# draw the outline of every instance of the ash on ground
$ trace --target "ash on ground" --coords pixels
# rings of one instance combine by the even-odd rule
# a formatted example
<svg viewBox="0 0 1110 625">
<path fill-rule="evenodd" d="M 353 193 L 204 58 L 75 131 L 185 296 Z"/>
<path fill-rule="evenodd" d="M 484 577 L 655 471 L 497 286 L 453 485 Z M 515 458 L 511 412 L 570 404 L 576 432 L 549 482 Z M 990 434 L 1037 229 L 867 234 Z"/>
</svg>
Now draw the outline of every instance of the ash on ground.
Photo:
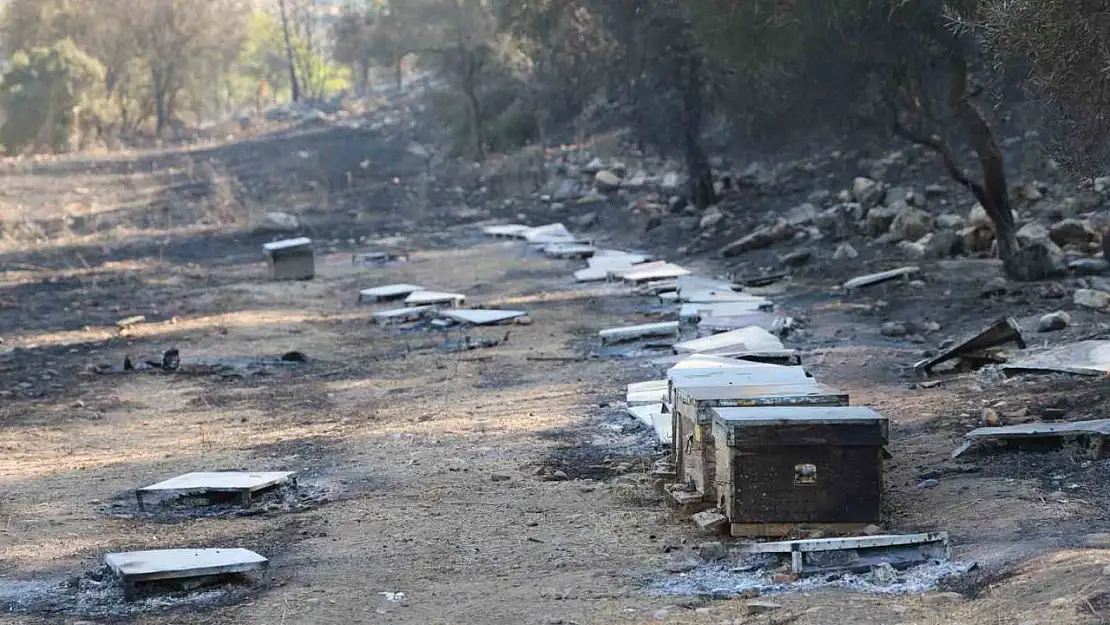
<svg viewBox="0 0 1110 625">
<path fill-rule="evenodd" d="M 121 495 L 109 502 L 98 505 L 98 512 L 110 517 L 126 519 L 139 519 L 152 522 L 171 523 L 198 518 L 235 518 L 264 515 L 303 512 L 316 509 L 335 500 L 337 493 L 335 489 L 324 485 L 300 483 L 284 483 L 254 496 L 249 508 L 240 504 L 237 495 L 224 501 L 185 496 L 171 497 L 160 500 L 143 501 L 145 510 L 141 510 L 133 493 Z"/>
<path fill-rule="evenodd" d="M 123 587 L 107 567 L 103 566 L 83 574 L 35 581 L 0 581 L 0 613 L 39 614 L 63 614 L 86 618 L 118 620 L 144 614 L 188 609 L 192 613 L 237 603 L 246 599 L 254 591 L 248 577 L 236 577 L 223 584 L 190 591 L 173 591 L 143 596 L 131 601 L 125 600 Z"/>
<path fill-rule="evenodd" d="M 898 571 L 888 564 L 874 566 L 870 572 L 863 573 L 843 572 L 809 574 L 794 581 L 779 581 L 783 570 L 777 558 L 761 557 L 757 559 L 744 559 L 737 563 L 715 562 L 701 565 L 684 572 L 648 579 L 648 592 L 657 596 L 696 596 L 720 599 L 757 595 L 768 595 L 786 592 L 804 592 L 825 589 L 837 589 L 876 594 L 919 594 L 937 589 L 944 581 L 963 575 L 975 565 L 950 562 L 928 562 Z"/>
</svg>

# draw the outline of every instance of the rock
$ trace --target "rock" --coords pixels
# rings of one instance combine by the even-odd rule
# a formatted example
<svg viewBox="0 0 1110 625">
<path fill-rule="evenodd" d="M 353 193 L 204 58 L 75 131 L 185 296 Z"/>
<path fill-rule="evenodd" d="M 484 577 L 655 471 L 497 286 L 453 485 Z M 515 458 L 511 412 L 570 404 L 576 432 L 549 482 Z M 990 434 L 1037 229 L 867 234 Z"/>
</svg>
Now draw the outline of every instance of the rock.
<svg viewBox="0 0 1110 625">
<path fill-rule="evenodd" d="M 779 258 L 780 265 L 787 267 L 798 267 L 806 264 L 811 260 L 813 253 L 811 249 L 803 248 L 787 254 Z"/>
<path fill-rule="evenodd" d="M 1058 311 L 1042 316 L 1039 320 L 1037 326 L 1036 331 L 1040 333 L 1052 332 L 1062 330 L 1066 328 L 1070 325 L 1070 315 L 1064 311 Z"/>
<path fill-rule="evenodd" d="M 933 220 L 930 214 L 920 209 L 907 206 L 901 201 L 903 207 L 891 223 L 889 231 L 898 241 L 916 241 L 933 230 Z"/>
<path fill-rule="evenodd" d="M 966 222 L 962 216 L 954 213 L 946 213 L 936 217 L 935 221 L 937 228 L 949 230 L 960 230 L 965 226 Z"/>
<path fill-rule="evenodd" d="M 1106 310 L 1110 309 L 1110 293 L 1091 289 L 1077 289 L 1073 296 L 1073 300 L 1076 305 L 1097 310 Z"/>
<path fill-rule="evenodd" d="M 268 212 L 261 217 L 255 226 L 255 231 L 276 231 L 285 232 L 298 230 L 301 226 L 299 219 L 295 216 L 291 214 L 283 212 Z"/>
<path fill-rule="evenodd" d="M 1016 234 L 1017 241 L 1023 245 L 1027 245 L 1038 242 L 1051 241 L 1049 231 L 1042 225 L 1036 222 L 1030 222 L 1021 227 Z"/>
<path fill-rule="evenodd" d="M 702 559 L 707 562 L 712 562 L 724 559 L 728 556 L 728 550 L 720 541 L 711 541 L 698 544 L 695 549 L 695 553 Z"/>
<path fill-rule="evenodd" d="M 1001 425 L 1002 423 L 1001 419 L 998 413 L 995 409 L 988 407 L 984 407 L 981 414 L 981 422 L 984 426 L 991 427 L 996 427 Z"/>
<path fill-rule="evenodd" d="M 715 208 L 712 208 L 703 215 L 699 223 L 700 230 L 708 230 L 713 228 L 724 219 L 724 214 L 719 210 Z"/>
<path fill-rule="evenodd" d="M 1015 280 L 1024 281 L 1036 281 L 1066 275 L 1067 271 L 1063 251 L 1048 238 L 1030 243 L 1015 252 L 1005 262 L 1006 273 Z"/>
<path fill-rule="evenodd" d="M 849 243 L 843 243 L 834 251 L 833 260 L 852 259 L 857 258 L 859 255 L 858 251 Z"/>
<path fill-rule="evenodd" d="M 1041 200 L 1044 196 L 1035 183 L 1025 183 L 1018 192 L 1019 197 L 1024 200 L 1031 203 Z"/>
<path fill-rule="evenodd" d="M 751 600 L 746 602 L 744 611 L 746 615 L 757 615 L 764 614 L 781 609 L 781 605 L 765 600 Z"/>
<path fill-rule="evenodd" d="M 565 179 L 560 181 L 559 185 L 552 194 L 552 199 L 558 202 L 572 200 L 581 197 L 584 193 L 581 185 L 577 180 Z"/>
<path fill-rule="evenodd" d="M 494 473 L 496 474 L 491 474 L 491 481 L 496 482 L 502 482 L 511 480 L 511 476 L 503 474 L 498 474 Z"/>
<path fill-rule="evenodd" d="M 957 233 L 949 230 L 942 230 L 934 233 L 925 246 L 925 255 L 931 258 L 948 258 L 957 256 L 963 253 L 964 249 L 964 238 Z"/>
<path fill-rule="evenodd" d="M 685 573 L 693 570 L 701 566 L 706 563 L 701 558 L 692 553 L 679 551 L 675 553 L 670 560 L 665 566 L 665 570 L 671 573 Z"/>
<path fill-rule="evenodd" d="M 898 208 L 884 207 L 873 207 L 866 214 L 864 227 L 867 234 L 873 237 L 888 233 L 893 222 L 900 212 Z"/>
<path fill-rule="evenodd" d="M 994 240 L 994 233 L 992 228 L 981 226 L 970 226 L 961 230 L 959 234 L 962 240 L 962 246 L 965 253 L 972 254 L 984 253 L 991 251 Z"/>
<path fill-rule="evenodd" d="M 751 250 L 766 248 L 779 241 L 786 240 L 792 237 L 797 230 L 785 220 L 780 220 L 775 225 L 761 228 L 742 238 L 727 245 L 720 250 L 720 254 L 725 257 L 732 257 Z"/>
<path fill-rule="evenodd" d="M 920 243 L 906 240 L 898 242 L 897 248 L 909 259 L 922 259 L 926 254 L 926 247 Z"/>
<path fill-rule="evenodd" d="M 1053 242 L 1062 247 L 1068 245 L 1081 246 L 1085 246 L 1090 243 L 1096 241 L 1099 236 L 1097 232 L 1082 221 L 1077 219 L 1066 219 L 1053 225 L 1049 232 L 1049 236 Z"/>
<path fill-rule="evenodd" d="M 1041 285 L 1038 289 L 1039 296 L 1045 299 L 1064 299 L 1068 294 L 1068 290 L 1061 284 L 1056 281 Z"/>
<path fill-rule="evenodd" d="M 594 227 L 598 222 L 598 213 L 591 211 L 572 220 L 575 225 L 581 228 L 586 228 L 586 229 Z"/>
<path fill-rule="evenodd" d="M 976 204 L 971 210 L 968 215 L 967 222 L 970 226 L 979 227 L 985 227 L 993 229 L 993 222 L 984 207 L 980 204 Z"/>
<path fill-rule="evenodd" d="M 681 177 L 679 173 L 675 172 L 668 172 L 663 175 L 660 185 L 661 189 L 669 193 L 680 190 L 681 184 Z"/>
<path fill-rule="evenodd" d="M 1053 599 L 1049 603 L 1049 607 L 1060 608 L 1064 608 L 1068 607 L 1072 605 L 1072 600 L 1066 597 L 1058 597 Z"/>
<path fill-rule="evenodd" d="M 889 586 L 897 582 L 898 579 L 897 572 L 891 564 L 884 562 L 872 566 L 870 573 L 870 581 L 877 586 Z"/>
<path fill-rule="evenodd" d="M 605 169 L 605 163 L 599 158 L 595 157 L 586 165 L 581 169 L 582 172 L 588 174 L 595 174 Z"/>
<path fill-rule="evenodd" d="M 819 214 L 819 212 L 813 204 L 805 203 L 789 210 L 785 218 L 790 223 L 795 226 L 803 226 L 811 224 L 815 222 Z"/>
<path fill-rule="evenodd" d="M 927 197 L 939 197 L 944 195 L 947 193 L 947 189 L 943 185 L 935 184 L 931 184 L 924 187 L 924 192 Z"/>
<path fill-rule="evenodd" d="M 857 177 L 853 181 L 850 193 L 852 198 L 863 206 L 868 209 L 872 208 L 880 204 L 883 200 L 885 192 L 884 187 L 879 183 L 871 179 L 862 177 Z"/>
<path fill-rule="evenodd" d="M 932 321 L 927 321 L 922 324 L 922 330 L 928 333 L 932 333 L 940 331 L 943 327 L 938 322 Z"/>
<path fill-rule="evenodd" d="M 1102 570 L 1102 575 L 1105 576 L 1110 576 L 1110 565 L 1106 565 Z"/>
<path fill-rule="evenodd" d="M 863 528 L 863 533 L 868 536 L 872 536 L 879 535 L 883 533 L 883 529 L 877 525 L 871 524 Z"/>
<path fill-rule="evenodd" d="M 883 336 L 895 338 L 905 336 L 909 333 L 907 327 L 902 322 L 886 322 L 881 325 L 880 332 Z"/>
<path fill-rule="evenodd" d="M 621 187 L 622 181 L 621 177 L 609 170 L 602 170 L 595 175 L 594 182 L 595 187 L 600 191 L 616 191 Z"/>
<path fill-rule="evenodd" d="M 1008 290 L 1008 283 L 1006 279 L 1001 277 L 995 277 L 980 289 L 980 297 L 991 297 L 1005 295 Z"/>
</svg>

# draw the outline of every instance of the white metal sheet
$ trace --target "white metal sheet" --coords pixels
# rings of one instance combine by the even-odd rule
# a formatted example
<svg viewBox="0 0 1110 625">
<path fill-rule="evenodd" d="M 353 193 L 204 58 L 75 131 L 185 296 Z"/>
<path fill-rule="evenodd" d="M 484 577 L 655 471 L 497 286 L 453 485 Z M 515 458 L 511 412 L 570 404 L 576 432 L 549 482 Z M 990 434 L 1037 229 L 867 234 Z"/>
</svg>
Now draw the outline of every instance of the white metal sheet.
<svg viewBox="0 0 1110 625">
<path fill-rule="evenodd" d="M 679 343 L 674 346 L 677 353 L 693 353 L 732 348 L 740 348 L 753 351 L 771 351 L 784 349 L 782 342 L 776 337 L 766 330 L 757 326 L 750 326 L 740 329 Z"/>
<path fill-rule="evenodd" d="M 167 491 L 222 491 L 226 492 L 243 491 L 248 491 L 252 492 L 273 486 L 290 479 L 296 472 L 284 472 L 196 472 L 188 473 L 139 489 L 142 492 Z"/>
<path fill-rule="evenodd" d="M 414 292 L 404 299 L 405 303 L 414 306 L 440 304 L 451 304 L 458 305 L 465 302 L 466 296 L 462 294 L 425 290 Z"/>
<path fill-rule="evenodd" d="M 526 315 L 526 311 L 506 310 L 466 309 L 457 309 L 453 310 L 441 311 L 440 315 L 454 320 L 463 323 L 475 325 L 487 325 L 496 324 Z"/>
<path fill-rule="evenodd" d="M 239 548 L 230 549 L 175 549 L 110 553 L 105 555 L 105 563 L 122 579 L 129 582 L 164 579 L 175 579 L 244 572 L 264 568 L 269 563 L 266 558 L 250 550 Z"/>
<path fill-rule="evenodd" d="M 411 284 L 399 283 L 364 289 L 360 291 L 360 299 L 367 301 L 378 301 L 403 297 L 417 291 L 423 290 L 423 287 Z"/>
<path fill-rule="evenodd" d="M 312 243 L 311 239 L 303 237 L 290 239 L 263 244 L 264 251 L 271 252 L 287 249 L 305 246 L 310 246 Z"/>
</svg>

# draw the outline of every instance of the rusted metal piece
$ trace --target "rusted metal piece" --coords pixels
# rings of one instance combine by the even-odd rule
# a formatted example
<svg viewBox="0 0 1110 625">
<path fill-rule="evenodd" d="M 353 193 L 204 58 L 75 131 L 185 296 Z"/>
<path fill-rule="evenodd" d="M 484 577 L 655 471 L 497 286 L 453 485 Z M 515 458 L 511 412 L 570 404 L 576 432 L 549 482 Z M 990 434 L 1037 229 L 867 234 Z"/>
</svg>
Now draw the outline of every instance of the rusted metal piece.
<svg viewBox="0 0 1110 625">
<path fill-rule="evenodd" d="M 965 357 L 977 359 L 990 358 L 985 351 L 1011 342 L 1017 343 L 1018 347 L 1024 349 L 1026 344 L 1016 321 L 1010 317 L 1004 317 L 974 336 L 932 358 L 922 360 L 914 365 L 915 371 L 927 375 L 939 364 L 956 358 Z"/>
</svg>

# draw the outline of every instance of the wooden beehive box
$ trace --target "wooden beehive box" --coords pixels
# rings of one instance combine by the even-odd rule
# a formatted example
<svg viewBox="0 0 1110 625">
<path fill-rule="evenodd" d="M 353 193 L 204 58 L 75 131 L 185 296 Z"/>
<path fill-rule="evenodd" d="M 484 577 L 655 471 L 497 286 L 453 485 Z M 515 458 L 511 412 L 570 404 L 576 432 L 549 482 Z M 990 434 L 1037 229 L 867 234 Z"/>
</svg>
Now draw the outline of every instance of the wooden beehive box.
<svg viewBox="0 0 1110 625">
<path fill-rule="evenodd" d="M 302 237 L 264 244 L 263 248 L 271 273 L 271 278 L 275 280 L 309 280 L 314 278 L 314 253 L 311 239 Z"/>
<path fill-rule="evenodd" d="M 784 380 L 780 372 L 768 376 L 758 376 L 754 379 L 740 379 L 723 376 L 710 385 L 699 385 L 688 380 L 673 389 L 672 402 L 672 430 L 674 438 L 674 461 L 678 481 L 692 483 L 705 501 L 718 502 L 717 447 L 712 428 L 713 409 L 720 407 L 790 406 L 797 405 L 822 406 L 847 406 L 849 399 L 847 394 L 820 384 L 806 376 L 795 380 Z M 796 370 L 800 371 L 800 367 L 782 367 Z"/>
<path fill-rule="evenodd" d="M 729 519 L 733 536 L 784 536 L 800 526 L 836 531 L 850 531 L 880 520 L 883 451 L 888 439 L 888 419 L 870 408 L 838 406 L 774 406 L 739 408 L 713 408 L 713 434 L 717 444 L 718 501 L 721 509 Z"/>
</svg>

